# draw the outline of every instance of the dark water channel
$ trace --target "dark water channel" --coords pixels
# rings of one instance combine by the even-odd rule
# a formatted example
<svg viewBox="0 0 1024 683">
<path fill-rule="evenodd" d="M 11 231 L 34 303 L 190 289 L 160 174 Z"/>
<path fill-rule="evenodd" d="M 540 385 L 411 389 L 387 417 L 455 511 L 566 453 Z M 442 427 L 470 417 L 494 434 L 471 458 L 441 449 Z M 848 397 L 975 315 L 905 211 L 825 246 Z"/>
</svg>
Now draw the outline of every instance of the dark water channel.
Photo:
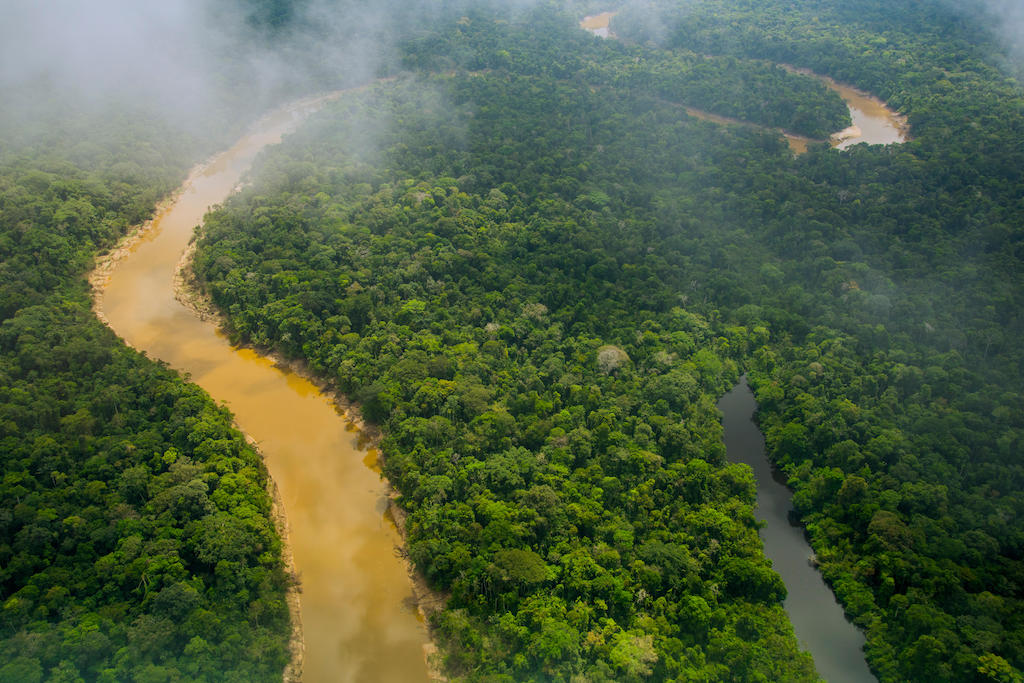
<svg viewBox="0 0 1024 683">
<path fill-rule="evenodd" d="M 777 479 L 766 454 L 764 438 L 752 418 L 757 406 L 745 377 L 717 403 L 723 414 L 724 439 L 728 461 L 750 465 L 753 470 L 757 486 L 757 504 L 755 515 L 766 524 L 759 532 L 768 556 L 787 587 L 788 595 L 783 604 L 792 622 L 801 647 L 810 652 L 821 676 L 830 683 L 874 683 L 876 679 L 869 670 L 863 655 L 864 634 L 846 619 L 843 608 L 810 560 L 813 552 L 805 538 L 802 526 L 793 526 L 789 520 L 792 494 L 783 481 Z"/>
</svg>

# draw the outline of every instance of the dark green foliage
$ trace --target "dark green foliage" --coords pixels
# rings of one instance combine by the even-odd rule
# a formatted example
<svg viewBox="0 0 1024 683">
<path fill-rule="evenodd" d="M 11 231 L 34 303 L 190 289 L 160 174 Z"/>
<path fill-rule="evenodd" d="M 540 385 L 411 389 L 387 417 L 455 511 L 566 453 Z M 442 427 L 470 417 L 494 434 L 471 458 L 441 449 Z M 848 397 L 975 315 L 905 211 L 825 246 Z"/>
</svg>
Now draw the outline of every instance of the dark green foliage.
<svg viewBox="0 0 1024 683">
<path fill-rule="evenodd" d="M 385 472 L 404 496 L 410 555 L 432 583 L 453 592 L 451 608 L 438 621 L 451 672 L 472 677 L 474 668 L 514 677 L 583 675 L 596 680 L 670 678 L 701 670 L 721 678 L 729 670 L 740 680 L 814 678 L 808 659 L 799 654 L 779 602 L 785 591 L 761 554 L 751 510 L 755 491 L 748 471 L 724 466 L 714 399 L 737 375 L 727 350 L 734 340 L 714 337 L 708 321 L 679 307 L 671 289 L 687 279 L 648 248 L 657 234 L 649 217 L 618 218 L 632 192 L 640 197 L 665 180 L 666 169 L 635 149 L 637 131 L 671 134 L 660 164 L 686 163 L 699 148 L 720 159 L 736 140 L 726 134 L 712 143 L 691 133 L 706 127 L 677 118 L 674 106 L 651 99 L 648 128 L 613 114 L 629 101 L 541 76 L 493 74 L 394 85 L 345 106 L 293 136 L 287 147 L 269 154 L 257 187 L 208 218 L 196 266 L 238 337 L 299 356 L 361 401 L 366 415 L 384 425 Z M 384 117 L 396 125 L 374 129 L 380 151 L 361 150 L 365 129 Z M 592 123 L 587 139 L 573 123 L 583 111 Z"/>
<path fill-rule="evenodd" d="M 288 623 L 279 540 L 269 520 L 269 502 L 261 460 L 230 427 L 230 416 L 192 385 L 119 345 L 81 301 L 25 308 L 0 328 L 0 447 L 4 460 L 3 499 L 10 502 L 0 518 L 0 593 L 2 597 L 0 661 L 20 656 L 50 672 L 63 666 L 89 679 L 127 680 L 141 677 L 147 668 L 159 667 L 181 680 L 220 680 L 229 671 L 243 679 L 278 677 L 288 656 L 284 644 Z M 262 661 L 252 661 L 252 648 L 259 650 Z"/>
<path fill-rule="evenodd" d="M 452 73 L 403 81 L 348 100 L 266 160 L 257 185 L 212 217 L 196 264 L 237 337 L 301 357 L 360 401 L 366 416 L 385 427 L 385 469 L 408 512 L 409 556 L 453 600 L 435 621 L 449 673 L 471 679 L 706 680 L 813 680 L 779 603 L 786 591 L 760 552 L 749 470 L 724 463 L 714 400 L 745 366 L 758 393 L 761 423 L 774 459 L 788 474 L 824 574 L 868 637 L 868 662 L 883 681 L 1019 680 L 1024 664 L 1021 336 L 1024 98 L 988 58 L 995 43 L 952 3 L 866 0 L 657 2 L 658 22 L 645 21 L 634 4 L 616 18 L 616 31 L 650 45 L 594 40 L 550 7 L 510 22 L 483 10 L 448 9 L 403 45 L 408 69 Z M 60 143 L 61 154 L 46 154 L 37 132 L 5 151 L 0 182 L 0 431 L 5 509 L 0 510 L 0 680 L 273 679 L 284 660 L 283 580 L 258 461 L 229 428 L 226 414 L 166 371 L 117 346 L 89 313 L 78 272 L 178 179 L 195 145 L 179 148 L 147 126 L 124 134 L 126 153 Z M 819 136 L 846 124 L 834 95 L 774 63 L 812 68 L 880 95 L 909 116 L 915 141 L 902 146 L 834 152 L 821 145 L 795 160 L 774 131 L 716 126 L 684 117 L 680 104 Z M 254 22 L 271 37 L 294 20 L 280 3 L 252 3 Z"/>
<path fill-rule="evenodd" d="M 450 30 L 407 41 L 404 46 L 403 63 L 415 69 L 443 70 L 456 66 L 470 70 L 502 71 L 555 78 L 584 78 L 591 86 L 612 88 L 617 92 L 631 92 L 638 97 L 653 97 L 770 127 L 774 127 L 821 139 L 850 125 L 849 112 L 840 98 L 817 81 L 764 61 L 696 53 L 684 50 L 668 52 L 620 42 L 597 39 L 581 31 L 565 30 L 577 19 L 545 9 L 535 9 L 511 24 L 483 10 L 468 10 Z"/>
<path fill-rule="evenodd" d="M 780 204 L 761 230 L 774 254 L 799 256 L 759 268 L 773 288 L 732 314 L 738 321 L 767 321 L 779 343 L 753 356 L 762 425 L 777 462 L 790 474 L 798 509 L 805 517 L 825 574 L 848 609 L 868 631 L 869 660 L 883 680 L 1012 680 L 1021 667 L 1022 512 L 1021 423 L 1021 227 L 1024 223 L 1019 172 L 1024 162 L 1020 145 L 1024 108 L 1019 87 L 982 60 L 992 46 L 969 18 L 937 3 L 852 3 L 795 3 L 784 11 L 769 4 L 716 3 L 682 18 L 670 40 L 689 48 L 781 60 L 821 70 L 879 93 L 908 112 L 916 142 L 888 151 L 854 150 L 846 155 L 813 153 L 802 161 L 802 171 L 824 191 Z"/>
<path fill-rule="evenodd" d="M 595 41 L 552 16 L 532 16 L 528 29 L 474 13 L 406 46 L 408 66 L 468 70 L 447 78 L 405 83 L 349 103 L 267 160 L 258 188 L 213 217 L 197 263 L 237 336 L 302 357 L 364 402 L 367 415 L 385 427 L 386 470 L 409 512 L 409 552 L 431 581 L 452 591 L 452 604 L 437 620 L 450 671 L 467 677 L 710 678 L 783 680 L 809 675 L 779 621 L 783 587 L 761 557 L 749 514 L 753 483 L 741 468 L 724 466 L 712 404 L 742 363 L 750 368 L 772 457 L 788 472 L 826 578 L 868 636 L 868 660 L 882 680 L 1013 680 L 1023 668 L 1021 494 L 1021 237 L 1022 99 L 1018 85 L 1000 76 L 965 40 L 979 35 L 929 2 L 903 14 L 877 2 L 773 3 L 721 1 L 668 11 L 670 51 Z M 678 67 L 690 89 L 706 67 L 768 80 L 775 72 L 753 57 L 815 69 L 885 96 L 909 115 L 915 140 L 907 145 L 836 152 L 821 146 L 794 160 L 774 133 L 718 127 L 685 119 L 658 78 Z"/>
<path fill-rule="evenodd" d="M 279 539 L 272 525 L 263 462 L 231 425 L 231 415 L 178 375 L 124 347 L 92 314 L 84 275 L 96 250 L 108 247 L 130 226 L 148 218 L 157 200 L 180 183 L 187 165 L 201 148 L 187 136 L 136 115 L 80 116 L 20 122 L 0 163 L 0 501 L 0 681 L 167 681 L 278 680 L 288 657 L 289 614 L 283 597 L 288 581 L 281 562 Z"/>
</svg>

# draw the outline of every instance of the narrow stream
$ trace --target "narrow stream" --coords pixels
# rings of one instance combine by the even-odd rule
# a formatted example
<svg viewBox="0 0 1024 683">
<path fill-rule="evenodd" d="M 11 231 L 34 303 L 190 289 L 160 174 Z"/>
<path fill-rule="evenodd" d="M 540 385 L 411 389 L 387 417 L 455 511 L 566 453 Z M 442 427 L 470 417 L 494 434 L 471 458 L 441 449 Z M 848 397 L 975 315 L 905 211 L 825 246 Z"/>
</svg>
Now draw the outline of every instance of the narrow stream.
<svg viewBox="0 0 1024 683">
<path fill-rule="evenodd" d="M 409 577 L 395 550 L 400 540 L 387 512 L 387 486 L 369 466 L 375 457 L 360 448 L 356 428 L 311 382 L 282 369 L 252 350 L 233 348 L 211 323 L 201 321 L 175 299 L 172 280 L 181 255 L 208 208 L 228 198 L 261 149 L 276 142 L 319 105 L 311 101 L 264 118 L 247 137 L 190 176 L 177 199 L 157 217 L 153 226 L 117 265 L 101 289 L 98 312 L 127 343 L 183 372 L 234 412 L 238 426 L 256 440 L 284 501 L 294 559 L 302 583 L 301 610 L 305 640 L 304 679 L 307 683 L 361 681 L 428 681 L 424 653 L 428 642 L 425 628 L 418 618 Z"/>
<path fill-rule="evenodd" d="M 752 418 L 758 405 L 744 376 L 738 384 L 719 401 L 718 406 L 723 414 L 724 438 L 728 461 L 747 464 L 753 469 L 757 487 L 756 516 L 767 523 L 759 532 L 767 555 L 782 578 L 789 592 L 784 604 L 800 644 L 812 654 L 819 673 L 830 683 L 873 683 L 877 680 L 870 672 L 863 655 L 864 635 L 857 627 L 847 620 L 843 609 L 822 577 L 810 562 L 813 552 L 805 537 L 803 526 L 793 526 L 789 520 L 792 494 L 783 481 L 777 478 L 767 457 L 764 438 Z"/>
</svg>

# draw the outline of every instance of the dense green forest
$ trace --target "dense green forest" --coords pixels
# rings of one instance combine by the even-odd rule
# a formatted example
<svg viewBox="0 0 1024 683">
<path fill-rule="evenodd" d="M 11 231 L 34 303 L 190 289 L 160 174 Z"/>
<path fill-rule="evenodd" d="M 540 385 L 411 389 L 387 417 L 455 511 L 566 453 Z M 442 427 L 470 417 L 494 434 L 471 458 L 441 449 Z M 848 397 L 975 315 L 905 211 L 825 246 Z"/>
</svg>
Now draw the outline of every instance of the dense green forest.
<svg viewBox="0 0 1024 683">
<path fill-rule="evenodd" d="M 4 461 L 0 516 L 0 679 L 7 681 L 74 680 L 274 680 L 287 662 L 288 615 L 283 594 L 287 581 L 280 558 L 280 542 L 269 520 L 270 503 L 262 461 L 231 426 L 230 415 L 172 372 L 124 347 L 92 313 L 88 288 L 82 276 L 96 250 L 109 247 L 128 227 L 147 218 L 157 199 L 176 187 L 198 150 L 194 145 L 153 125 L 114 118 L 104 132 L 100 120 L 81 121 L 92 128 L 88 144 L 42 135 L 38 147 L 23 147 L 0 163 L 0 279 L 3 323 L 0 327 L 0 452 Z"/>
<path fill-rule="evenodd" d="M 401 54 L 401 65 L 416 71 L 445 72 L 454 69 L 476 72 L 495 70 L 560 79 L 582 79 L 590 86 L 685 105 L 764 126 L 779 128 L 820 140 L 850 125 L 849 112 L 840 97 L 816 80 L 787 71 L 778 64 L 766 60 L 696 53 L 683 48 L 671 51 L 649 48 L 637 43 L 598 41 L 584 31 L 566 30 L 567 14 L 535 13 L 528 22 L 495 20 L 493 11 L 479 6 L 467 8 L 453 31 L 441 29 L 405 40 Z"/>
<path fill-rule="evenodd" d="M 404 44 L 404 64 L 420 73 L 351 98 L 267 156 L 254 186 L 209 219 L 195 265 L 237 338 L 302 358 L 360 401 L 365 415 L 384 427 L 385 469 L 408 512 L 408 551 L 430 581 L 453 596 L 435 624 L 449 674 L 474 680 L 813 679 L 779 606 L 785 590 L 762 555 L 752 514 L 753 482 L 747 469 L 725 463 L 714 402 L 742 370 L 750 374 L 772 458 L 787 473 L 823 572 L 853 619 L 867 632 L 867 660 L 881 680 L 1020 680 L 1024 647 L 1021 351 L 1022 99 L 1020 84 L 991 65 L 994 44 L 967 16 L 936 2 L 722 2 L 650 4 L 654 19 L 624 9 L 619 42 L 598 40 L 574 29 L 574 16 L 543 9 L 511 21 L 480 11 L 458 12 Z M 764 99 L 744 110 L 762 77 L 784 81 L 776 62 L 811 68 L 885 97 L 910 117 L 913 142 L 837 152 L 820 144 L 796 159 L 773 130 L 716 126 L 686 117 L 677 104 L 694 104 L 774 127 L 795 127 L 792 114 Z M 826 94 L 794 81 L 788 91 L 825 132 L 838 121 Z M 736 90 L 705 91 L 699 80 L 720 70 Z"/>
<path fill-rule="evenodd" d="M 504 76 L 438 79 L 433 87 L 415 82 L 349 108 L 321 126 L 311 125 L 292 139 L 291 156 L 266 166 L 263 184 L 229 209 L 210 216 L 197 265 L 239 337 L 304 356 L 360 401 L 365 417 L 384 424 L 385 470 L 408 511 L 408 551 L 432 582 L 453 592 L 452 609 L 441 617 L 441 637 L 452 644 L 452 672 L 501 671 L 516 679 L 542 674 L 564 678 L 575 672 L 596 680 L 671 676 L 704 670 L 719 678 L 744 670 L 773 679 L 812 678 L 810 661 L 800 656 L 778 600 L 784 589 L 761 555 L 752 513 L 753 484 L 749 470 L 721 466 L 723 453 L 714 400 L 736 376 L 735 365 L 716 351 L 707 321 L 672 305 L 651 269 L 640 278 L 625 277 L 602 243 L 633 254 L 638 269 L 647 253 L 640 227 L 594 209 L 615 200 L 595 188 L 588 191 L 568 168 L 582 168 L 602 141 L 611 160 L 624 151 L 614 134 L 636 123 L 624 117 L 608 130 L 604 113 L 623 105 L 568 83 Z M 499 187 L 419 171 L 420 181 L 371 168 L 351 145 L 383 111 L 396 121 L 383 165 L 448 168 L 452 154 L 468 167 L 496 162 Z M 593 113 L 595 142 L 571 155 L 551 124 L 567 110 Z M 442 88 L 456 100 L 489 102 L 493 114 L 476 113 L 468 131 L 450 112 Z M 514 160 L 539 145 L 559 154 L 546 173 Z M 647 344 L 637 348 L 633 306 L 647 300 Z M 576 203 L 540 189 L 552 183 L 569 186 Z M 329 165 L 314 164 L 330 140 Z M 647 391 L 662 400 L 658 410 L 647 406 Z M 656 381 L 647 377 L 647 366 L 665 371 Z M 705 646 L 722 655 L 709 666 Z M 679 121 L 675 107 L 665 108 L 666 120 Z M 495 145 L 509 147 L 501 157 L 492 156 Z M 578 299 L 579 286 L 597 293 Z"/>
<path fill-rule="evenodd" d="M 408 514 L 407 551 L 429 582 L 452 596 L 432 624 L 448 676 L 470 680 L 817 680 L 811 658 L 800 652 L 781 602 L 787 591 L 761 551 L 750 470 L 726 463 L 715 401 L 745 371 L 755 389 L 771 458 L 786 474 L 824 575 L 867 638 L 867 661 L 881 681 L 1021 681 L 1024 668 L 1024 505 L 1021 282 L 1024 221 L 1024 97 L 1018 75 L 983 15 L 939 0 L 658 0 L 622 6 L 612 25 L 620 40 L 600 40 L 574 27 L 580 16 L 615 6 L 459 3 L 398 13 L 378 58 L 397 79 L 346 97 L 265 157 L 251 187 L 209 217 L 194 265 L 236 339 L 300 358 L 358 401 L 365 416 L 383 427 L 384 468 Z M 7 89 L 0 112 L 0 626 L 0 680 L 269 680 L 281 677 L 289 628 L 279 539 L 270 521 L 265 469 L 221 407 L 173 372 L 125 347 L 93 316 L 84 278 L 95 254 L 150 214 L 197 160 L 230 140 L 257 110 L 290 94 L 349 83 L 374 71 L 349 67 L 335 47 L 355 38 L 362 23 L 312 21 L 305 2 L 245 0 L 211 15 L 245 26 L 218 46 L 215 76 L 226 92 L 199 127 L 159 120 L 141 106 L 77 107 L 72 98 Z M 903 145 L 832 150 L 822 143 L 794 158 L 779 129 L 821 139 L 850 122 L 836 94 L 779 64 L 805 67 L 880 95 L 910 118 L 913 140 Z M 290 51 L 293 80 L 262 82 L 250 69 L 275 50 Z M 757 124 L 725 127 L 689 117 L 688 106 Z"/>
<path fill-rule="evenodd" d="M 4 84 L 0 109 L 0 464 L 0 680 L 21 683 L 44 681 L 278 681 L 288 657 L 289 617 L 284 595 L 289 583 L 281 558 L 280 540 L 271 522 L 264 463 L 233 427 L 230 414 L 172 371 L 126 347 L 94 316 L 85 275 L 96 253 L 110 248 L 129 228 L 151 217 L 157 203 L 180 185 L 189 167 L 232 139 L 274 97 L 235 89 L 196 129 L 183 126 L 183 117 L 157 118 L 151 105 L 120 94 L 105 101 L 32 83 Z M 221 63 L 222 74 L 239 73 L 238 64 Z"/>
</svg>

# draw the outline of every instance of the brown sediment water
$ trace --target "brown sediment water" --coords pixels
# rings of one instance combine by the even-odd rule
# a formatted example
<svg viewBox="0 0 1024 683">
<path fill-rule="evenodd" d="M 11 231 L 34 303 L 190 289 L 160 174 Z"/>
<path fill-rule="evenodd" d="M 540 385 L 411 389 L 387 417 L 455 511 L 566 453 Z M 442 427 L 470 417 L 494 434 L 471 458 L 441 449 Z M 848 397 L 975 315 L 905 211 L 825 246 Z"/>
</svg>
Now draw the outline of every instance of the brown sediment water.
<svg viewBox="0 0 1024 683">
<path fill-rule="evenodd" d="M 812 140 L 806 137 L 789 134 L 784 134 L 791 151 L 796 155 L 805 154 L 808 150 L 808 145 Z"/>
<path fill-rule="evenodd" d="M 833 146 L 842 149 L 863 142 L 870 144 L 884 144 L 901 143 L 907 141 L 909 128 L 905 117 L 892 110 L 879 99 L 849 86 L 837 83 L 828 78 L 823 78 L 824 82 L 844 99 L 850 111 L 853 126 L 832 136 Z"/>
<path fill-rule="evenodd" d="M 737 125 L 758 128 L 765 128 L 759 124 L 719 115 L 707 111 L 685 106 L 684 108 L 688 115 L 697 119 L 711 122 L 722 125 Z M 789 133 L 785 131 L 780 131 L 785 138 L 791 150 L 795 154 L 801 154 L 806 152 L 810 142 L 815 141 L 805 136 Z"/>
<path fill-rule="evenodd" d="M 837 83 L 831 79 L 808 71 L 791 69 L 800 73 L 819 79 L 828 87 L 838 93 L 847 104 L 852 120 L 851 126 L 830 136 L 829 142 L 834 148 L 845 149 L 858 143 L 879 144 L 903 143 L 908 139 L 909 128 L 905 117 L 890 109 L 879 99 L 849 86 Z M 692 117 L 724 125 L 759 126 L 752 123 L 715 114 L 686 106 L 687 113 Z M 810 143 L 822 141 L 782 131 L 793 154 L 802 154 L 806 152 Z"/>
<path fill-rule="evenodd" d="M 909 136 L 909 126 L 906 117 L 892 110 L 879 98 L 806 69 L 782 65 L 787 70 L 817 79 L 834 91 L 845 101 L 850 112 L 852 122 L 851 126 L 830 136 L 830 144 L 839 149 L 845 149 L 858 143 L 879 144 L 905 143 Z"/>
<path fill-rule="evenodd" d="M 829 142 L 834 148 L 845 149 L 858 143 L 879 144 L 903 143 L 908 139 L 909 127 L 905 117 L 892 110 L 879 99 L 849 86 L 837 83 L 831 79 L 805 70 L 789 69 L 819 79 L 828 87 L 838 93 L 847 104 L 852 120 L 851 126 L 830 136 Z M 684 107 L 688 115 L 695 118 L 723 125 L 739 125 L 755 127 L 763 127 L 758 124 L 719 115 L 691 107 Z M 792 152 L 798 155 L 806 152 L 810 143 L 825 142 L 780 130 Z"/>
<path fill-rule="evenodd" d="M 250 349 L 233 347 L 212 322 L 204 322 L 176 299 L 173 282 L 179 260 L 207 209 L 229 197 L 261 149 L 276 142 L 322 104 L 323 98 L 298 103 L 264 118 L 238 143 L 192 173 L 178 194 L 135 241 L 101 263 L 93 277 L 97 314 L 130 345 L 184 373 L 234 412 L 237 424 L 256 443 L 277 486 L 286 513 L 291 551 L 301 582 L 301 621 L 304 640 L 302 679 L 308 683 L 362 681 L 429 681 L 425 655 L 429 648 L 428 636 L 418 612 L 406 565 L 399 556 L 400 539 L 389 512 L 388 485 L 363 461 L 373 459 L 361 445 L 357 425 L 310 381 Z"/>
<path fill-rule="evenodd" d="M 840 95 L 847 105 L 852 119 L 852 125 L 844 130 L 833 133 L 827 142 L 832 146 L 841 150 L 860 143 L 880 144 L 903 143 L 909 138 L 909 127 L 906 117 L 892 110 L 879 98 L 806 69 L 781 64 L 786 70 L 815 78 Z M 584 17 L 579 23 L 579 27 L 604 38 L 615 37 L 610 31 L 610 20 L 617 12 L 605 12 Z M 725 125 L 760 125 L 714 114 L 686 106 L 687 113 L 692 117 Z M 806 152 L 810 143 L 825 142 L 781 130 L 792 152 L 798 155 Z"/>
<path fill-rule="evenodd" d="M 599 14 L 585 17 L 581 20 L 579 26 L 597 36 L 604 38 L 608 38 L 613 36 L 610 31 L 610 19 L 615 16 L 616 12 L 604 12 Z"/>
<path fill-rule="evenodd" d="M 909 127 L 905 117 L 890 109 L 880 99 L 848 86 L 806 70 L 799 70 L 787 67 L 791 70 L 820 80 L 828 87 L 838 93 L 847 104 L 852 120 L 851 126 L 830 136 L 829 142 L 834 148 L 845 149 L 858 143 L 879 144 L 903 143 L 908 139 Z M 759 126 L 753 123 L 718 115 L 690 107 L 685 107 L 688 115 L 703 120 L 725 125 Z M 810 143 L 822 141 L 782 131 L 793 154 L 802 154 L 806 152 Z"/>
</svg>

